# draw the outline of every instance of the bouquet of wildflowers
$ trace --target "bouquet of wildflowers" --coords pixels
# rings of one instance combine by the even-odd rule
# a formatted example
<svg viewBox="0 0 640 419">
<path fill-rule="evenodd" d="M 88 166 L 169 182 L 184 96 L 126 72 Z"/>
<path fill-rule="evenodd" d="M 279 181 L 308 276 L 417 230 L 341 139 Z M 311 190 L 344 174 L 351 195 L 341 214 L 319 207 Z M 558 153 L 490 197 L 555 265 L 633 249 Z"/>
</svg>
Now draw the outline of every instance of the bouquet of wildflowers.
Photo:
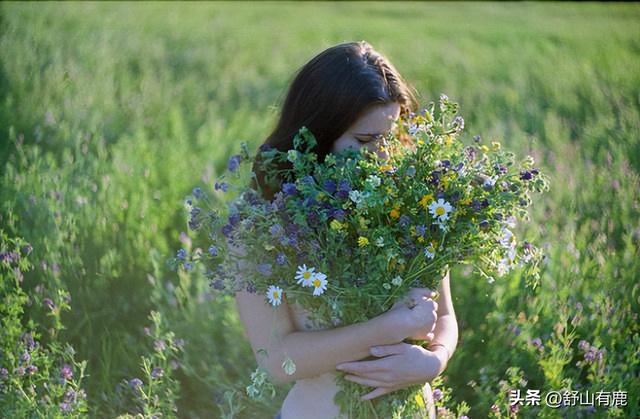
<svg viewBox="0 0 640 419">
<path fill-rule="evenodd" d="M 386 311 L 413 287 L 436 288 L 449 266 L 458 263 L 471 264 L 479 275 L 491 282 L 516 267 L 523 268 L 529 286 L 536 287 L 541 252 L 532 243 L 517 239 L 512 230 L 518 220 L 526 220 L 532 193 L 547 190 L 548 182 L 529 156 L 520 162 L 496 142 L 486 146 L 477 135 L 473 143 L 466 145 L 458 138 L 465 121 L 457 114 L 458 106 L 442 94 L 437 105 L 433 103 L 419 113 L 408 116 L 384 140 L 390 158 L 383 160 L 364 148 L 328 155 L 321 163 L 313 151 L 316 142 L 311 132 L 302 128 L 294 140 L 294 150 L 260 149 L 259 160 L 268 180 L 284 180 L 271 201 L 263 199 L 260 191 L 227 182 L 226 176 L 215 184 L 213 197 L 198 187 L 187 201 L 190 228 L 199 232 L 203 250 L 188 254 L 182 249 L 172 263 L 191 270 L 200 264 L 215 291 L 232 294 L 241 289 L 264 294 L 266 302 L 276 309 L 284 299 L 306 310 L 315 327 L 328 327 L 351 324 L 370 319 Z M 377 398 L 365 406 L 381 417 L 408 417 L 424 408 L 419 386 Z M 340 379 L 339 405 L 353 417 L 371 417 L 372 413 L 357 402 L 363 387 Z M 242 180 L 241 165 L 252 160 L 244 144 L 241 154 L 229 158 L 229 173 Z M 214 195 L 227 192 L 235 194 L 224 209 L 216 204 Z M 399 139 L 408 137 L 414 146 L 407 146 Z M 237 263 L 244 261 L 242 273 Z"/>
</svg>

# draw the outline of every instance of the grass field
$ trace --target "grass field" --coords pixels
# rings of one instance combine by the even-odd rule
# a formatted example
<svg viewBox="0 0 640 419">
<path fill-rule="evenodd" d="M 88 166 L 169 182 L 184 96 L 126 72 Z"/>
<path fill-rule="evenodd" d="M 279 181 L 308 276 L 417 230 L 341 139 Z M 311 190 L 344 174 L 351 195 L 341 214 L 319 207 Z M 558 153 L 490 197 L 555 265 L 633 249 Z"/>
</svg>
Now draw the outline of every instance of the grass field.
<svg viewBox="0 0 640 419">
<path fill-rule="evenodd" d="M 5 256 L 1 263 L 0 340 L 0 386 L 0 416 L 17 417 L 38 411 L 48 418 L 63 414 L 108 417 L 137 413 L 187 417 L 267 417 L 278 409 L 286 389 L 280 389 L 275 400 L 253 401 L 243 393 L 255 364 L 231 300 L 213 301 L 206 280 L 170 271 L 164 262 L 189 241 L 182 199 L 199 183 L 211 187 L 243 140 L 255 149 L 271 131 L 286 88 L 296 70 L 318 52 L 340 42 L 365 39 L 390 58 L 426 104 L 444 93 L 459 103 L 466 122 L 464 139 L 480 134 L 485 142 L 496 139 L 521 156 L 531 154 L 551 179 L 551 191 L 532 205 L 532 221 L 518 230 L 544 247 L 547 256 L 538 293 L 525 292 L 517 272 L 490 285 L 456 267 L 450 277 L 461 339 L 444 375 L 445 405 L 450 408 L 464 401 L 471 407 L 468 417 L 508 417 L 507 389 L 522 389 L 627 392 L 628 406 L 519 406 L 519 417 L 639 417 L 640 392 L 640 284 L 640 8 L 639 4 L 497 3 L 141 3 L 4 3 L 0 4 L 0 252 L 18 249 L 20 261 Z M 41 345 L 30 348 L 26 332 L 31 331 Z M 21 358 L 28 346 L 31 361 Z"/>
</svg>

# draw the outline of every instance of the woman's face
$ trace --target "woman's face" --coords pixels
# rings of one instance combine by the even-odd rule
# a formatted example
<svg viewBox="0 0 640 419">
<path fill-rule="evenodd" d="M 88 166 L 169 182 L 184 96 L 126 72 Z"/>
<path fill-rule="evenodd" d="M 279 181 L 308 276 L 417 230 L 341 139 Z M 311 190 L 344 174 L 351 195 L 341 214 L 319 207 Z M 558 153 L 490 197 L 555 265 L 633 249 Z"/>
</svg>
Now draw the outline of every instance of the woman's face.
<svg viewBox="0 0 640 419">
<path fill-rule="evenodd" d="M 331 150 L 333 154 L 349 148 L 358 149 L 362 147 L 367 147 L 371 152 L 376 152 L 381 159 L 388 159 L 388 153 L 380 149 L 383 144 L 383 136 L 389 132 L 399 117 L 400 111 L 400 106 L 397 102 L 372 106 L 343 133 L 334 143 Z"/>
</svg>

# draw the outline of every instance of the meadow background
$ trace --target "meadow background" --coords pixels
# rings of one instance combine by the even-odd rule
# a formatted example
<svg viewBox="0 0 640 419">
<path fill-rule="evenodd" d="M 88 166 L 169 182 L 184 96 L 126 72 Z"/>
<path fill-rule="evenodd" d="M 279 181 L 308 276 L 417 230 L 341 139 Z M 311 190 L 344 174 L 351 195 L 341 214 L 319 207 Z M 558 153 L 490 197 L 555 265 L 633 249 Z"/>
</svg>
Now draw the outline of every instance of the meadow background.
<svg viewBox="0 0 640 419">
<path fill-rule="evenodd" d="M 210 190 L 243 140 L 254 150 L 270 132 L 286 88 L 296 70 L 318 52 L 336 43 L 365 39 L 388 57 L 428 103 L 444 93 L 459 103 L 466 122 L 464 140 L 480 133 L 484 141 L 498 140 L 521 156 L 531 154 L 551 179 L 551 190 L 532 205 L 532 221 L 517 230 L 542 246 L 547 253 L 539 291 L 525 291 L 517 271 L 490 285 L 459 267 L 452 271 L 452 292 L 460 330 L 459 346 L 443 375 L 444 409 L 467 403 L 470 417 L 638 417 L 640 392 L 640 284 L 640 8 L 639 4 L 475 3 L 207 3 L 2 3 L 0 12 L 0 417 L 89 416 L 270 417 L 278 408 L 287 388 L 280 389 L 275 400 L 250 400 L 244 391 L 255 363 L 231 300 L 214 299 L 205 279 L 169 270 L 165 261 L 180 247 L 190 248 L 183 200 L 196 185 Z M 508 389 L 600 391 L 627 391 L 628 407 L 520 407 L 517 413 L 506 406 Z"/>
</svg>

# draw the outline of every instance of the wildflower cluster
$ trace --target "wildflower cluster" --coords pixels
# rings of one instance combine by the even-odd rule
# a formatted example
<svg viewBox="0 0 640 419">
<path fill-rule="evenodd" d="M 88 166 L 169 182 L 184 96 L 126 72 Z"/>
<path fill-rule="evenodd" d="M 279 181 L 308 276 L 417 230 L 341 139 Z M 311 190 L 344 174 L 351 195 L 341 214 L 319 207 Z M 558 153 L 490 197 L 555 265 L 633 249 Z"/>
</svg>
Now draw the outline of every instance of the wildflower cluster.
<svg viewBox="0 0 640 419">
<path fill-rule="evenodd" d="M 277 308 L 285 299 L 307 311 L 310 319 L 317 327 L 328 327 L 368 320 L 386 311 L 412 287 L 427 287 L 435 289 L 451 264 L 472 264 L 479 274 L 490 282 L 517 267 L 524 268 L 528 286 L 536 287 L 541 252 L 531 243 L 517 239 L 513 231 L 518 220 L 526 220 L 532 193 L 547 189 L 547 180 L 529 157 L 519 162 L 496 141 L 486 146 L 477 135 L 473 144 L 465 145 L 458 139 L 465 121 L 457 114 L 458 106 L 442 94 L 437 107 L 433 102 L 421 112 L 404 118 L 386 138 L 389 159 L 383 160 L 365 148 L 330 154 L 321 163 L 314 151 L 317 144 L 311 132 L 303 127 L 294 140 L 294 149 L 284 151 L 262 147 L 258 158 L 268 182 L 279 187 L 272 200 L 263 199 L 260 191 L 220 181 L 216 183 L 213 193 L 230 193 L 237 192 L 223 211 L 215 207 L 215 200 L 198 187 L 187 201 L 190 228 L 197 230 L 205 252 L 198 249 L 190 255 L 181 249 L 171 263 L 189 271 L 200 264 L 215 291 L 232 294 L 240 290 L 263 293 L 267 302 Z M 242 163 L 253 161 L 243 145 L 243 153 L 229 159 L 229 171 L 239 179 Z M 412 147 L 400 139 L 411 138 Z"/>
</svg>

